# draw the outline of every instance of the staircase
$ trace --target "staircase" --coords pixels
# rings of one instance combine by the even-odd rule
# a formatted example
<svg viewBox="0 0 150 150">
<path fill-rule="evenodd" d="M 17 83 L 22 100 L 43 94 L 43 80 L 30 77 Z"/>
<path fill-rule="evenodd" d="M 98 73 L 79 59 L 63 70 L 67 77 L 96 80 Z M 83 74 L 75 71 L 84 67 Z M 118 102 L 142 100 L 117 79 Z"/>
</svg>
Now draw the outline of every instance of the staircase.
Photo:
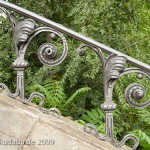
<svg viewBox="0 0 150 150">
<path fill-rule="evenodd" d="M 57 108 L 51 108 L 47 110 L 42 107 L 45 99 L 41 93 L 36 92 L 32 93 L 28 99 L 25 98 L 25 93 L 24 82 L 25 78 L 24 73 L 29 64 L 25 57 L 26 51 L 33 38 L 39 34 L 45 32 L 51 33 L 51 38 L 58 36 L 62 40 L 63 46 L 63 50 L 61 56 L 56 59 L 57 51 L 54 45 L 50 43 L 45 43 L 40 46 L 38 52 L 38 57 L 40 61 L 43 65 L 50 66 L 56 66 L 62 63 L 65 59 L 68 53 L 69 48 L 68 47 L 67 40 L 64 35 L 64 34 L 69 36 L 81 42 L 81 44 L 78 48 L 78 53 L 80 56 L 84 56 L 84 48 L 88 47 L 89 48 L 98 55 L 99 58 L 102 65 L 104 77 L 104 89 L 105 101 L 101 105 L 101 109 L 105 112 L 106 116 L 106 121 L 105 134 L 98 133 L 94 125 L 88 124 L 84 127 L 84 131 L 92 130 L 96 133 L 96 137 L 101 140 L 105 140 L 109 139 L 112 145 L 116 147 L 122 147 L 128 139 L 134 140 L 134 144 L 131 150 L 136 150 L 138 146 L 139 142 L 138 138 L 131 134 L 125 135 L 121 141 L 117 141 L 114 137 L 114 129 L 113 112 L 116 108 L 117 104 L 115 104 L 112 97 L 113 95 L 113 89 L 116 82 L 119 78 L 127 74 L 133 73 L 137 73 L 137 78 L 141 78 L 145 76 L 150 79 L 150 66 L 118 51 L 87 37 L 65 27 L 61 25 L 50 20 L 40 16 L 32 12 L 10 3 L 5 1 L 0 0 L 0 8 L 7 16 L 12 24 L 16 54 L 16 58 L 12 64 L 12 67 L 16 70 L 17 74 L 17 84 L 15 93 L 11 93 L 7 86 L 3 83 L 0 84 L 1 89 L 4 89 L 8 97 L 14 98 L 19 97 L 20 101 L 26 104 L 31 104 L 34 97 L 38 97 L 41 101 L 38 107 L 41 112 L 48 114 L 54 111 L 59 117 L 60 113 Z M 125 91 L 125 98 L 127 102 L 132 106 L 136 108 L 144 108 L 150 106 L 150 100 L 143 102 L 139 103 L 138 101 L 143 99 L 145 95 L 146 90 L 142 85 L 134 83 L 128 86 Z M 18 20 L 8 12 L 11 10 L 23 15 L 28 19 Z M 127 68 L 126 64 L 131 64 L 135 67 Z M 109 55 L 106 59 L 102 53 L 108 53 Z M 44 24 L 44 26 L 38 26 L 38 22 Z M 85 135 L 87 137 L 91 135 Z M 102 149 L 99 146 L 98 149 Z M 75 147 L 77 146 L 75 143 Z"/>
</svg>

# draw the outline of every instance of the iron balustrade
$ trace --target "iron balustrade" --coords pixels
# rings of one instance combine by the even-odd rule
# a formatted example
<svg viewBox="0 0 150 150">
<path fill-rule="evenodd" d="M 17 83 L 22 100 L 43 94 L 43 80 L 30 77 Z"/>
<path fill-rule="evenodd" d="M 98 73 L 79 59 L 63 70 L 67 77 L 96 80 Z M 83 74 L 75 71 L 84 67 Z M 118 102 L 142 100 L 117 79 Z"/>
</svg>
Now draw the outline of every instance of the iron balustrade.
<svg viewBox="0 0 150 150">
<path fill-rule="evenodd" d="M 144 75 L 150 80 L 150 66 L 118 51 L 89 38 L 50 20 L 40 16 L 32 12 L 10 3 L 5 1 L 0 0 L 0 8 L 7 16 L 12 23 L 14 39 L 16 54 L 16 60 L 12 63 L 12 67 L 16 70 L 17 74 L 17 84 L 15 93 L 11 93 L 7 86 L 3 83 L 0 84 L 1 89 L 5 89 L 7 95 L 13 98 L 19 96 L 21 101 L 26 104 L 30 103 L 34 97 L 39 97 L 41 101 L 39 107 L 42 112 L 47 113 L 53 111 L 60 114 L 59 110 L 56 108 L 51 108 L 47 110 L 42 107 L 45 97 L 40 93 L 36 92 L 32 93 L 28 99 L 25 98 L 24 75 L 25 68 L 30 64 L 25 59 L 25 54 L 28 46 L 34 37 L 41 33 L 46 32 L 51 33 L 52 38 L 58 35 L 62 41 L 63 45 L 63 51 L 61 56 L 56 59 L 57 51 L 54 45 L 50 43 L 45 43 L 40 46 L 38 52 L 38 57 L 42 64 L 49 66 L 54 66 L 58 65 L 63 62 L 67 55 L 68 50 L 68 46 L 67 41 L 65 37 L 62 33 L 67 34 L 67 35 L 76 39 L 83 43 L 78 47 L 78 53 L 80 56 L 84 55 L 84 48 L 87 47 L 93 50 L 98 56 L 102 64 L 104 80 L 104 94 L 105 98 L 104 103 L 101 104 L 101 109 L 106 113 L 105 134 L 100 134 L 97 130 L 95 126 L 91 124 L 87 124 L 84 129 L 87 133 L 89 128 L 95 131 L 97 137 L 101 140 L 105 140 L 109 137 L 113 145 L 120 147 L 124 145 L 127 140 L 132 139 L 135 143 L 132 149 L 135 150 L 137 149 L 139 142 L 138 138 L 131 134 L 125 135 L 120 142 L 115 140 L 114 136 L 113 113 L 117 106 L 114 102 L 112 97 L 113 95 L 113 89 L 116 82 L 119 78 L 127 74 L 132 73 L 137 73 L 137 78 L 141 79 Z M 128 103 L 132 106 L 136 108 L 144 108 L 150 105 L 150 100 L 140 103 L 134 101 L 144 99 L 146 90 L 142 85 L 134 83 L 128 86 L 125 91 L 125 98 Z M 16 16 L 11 15 L 7 9 L 17 12 L 29 18 L 30 19 L 18 20 L 14 17 Z M 132 68 L 125 68 L 127 63 L 133 64 L 136 67 Z M 109 57 L 105 59 L 103 55 L 102 51 L 109 53 Z M 36 21 L 43 23 L 43 24 L 47 26 L 38 27 Z"/>
</svg>

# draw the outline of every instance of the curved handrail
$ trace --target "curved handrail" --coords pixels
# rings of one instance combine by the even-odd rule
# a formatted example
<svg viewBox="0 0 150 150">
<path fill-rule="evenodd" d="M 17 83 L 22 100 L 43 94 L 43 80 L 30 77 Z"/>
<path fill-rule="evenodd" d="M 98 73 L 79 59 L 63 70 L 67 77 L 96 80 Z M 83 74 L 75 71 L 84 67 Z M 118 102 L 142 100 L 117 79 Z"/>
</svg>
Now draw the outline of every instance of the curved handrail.
<svg viewBox="0 0 150 150">
<path fill-rule="evenodd" d="M 125 57 L 127 60 L 129 62 L 142 69 L 142 70 L 146 70 L 146 71 L 150 72 L 150 65 L 144 63 L 138 60 L 120 52 L 116 50 L 98 42 L 94 40 L 76 32 L 61 25 L 43 17 L 39 15 L 25 9 L 10 3 L 2 0 L 0 0 L 0 6 L 7 8 L 20 13 L 31 18 L 43 23 L 48 26 L 61 32 L 69 35 L 70 36 L 80 40 L 81 41 L 85 43 L 94 47 L 97 47 L 102 49 L 103 51 Z"/>
</svg>

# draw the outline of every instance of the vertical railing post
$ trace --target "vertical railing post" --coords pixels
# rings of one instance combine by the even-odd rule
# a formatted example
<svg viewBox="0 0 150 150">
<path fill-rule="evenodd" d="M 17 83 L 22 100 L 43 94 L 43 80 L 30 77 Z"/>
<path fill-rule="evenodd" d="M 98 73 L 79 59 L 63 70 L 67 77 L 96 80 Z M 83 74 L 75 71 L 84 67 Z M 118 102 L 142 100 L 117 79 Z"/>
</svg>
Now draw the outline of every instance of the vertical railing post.
<svg viewBox="0 0 150 150">
<path fill-rule="evenodd" d="M 24 59 L 17 59 L 12 63 L 12 67 L 16 70 L 17 74 L 17 89 L 19 89 L 19 95 L 22 102 L 25 98 L 25 88 L 24 81 L 25 81 L 24 77 L 24 73 L 25 69 L 28 65 L 28 61 L 27 63 Z"/>
</svg>

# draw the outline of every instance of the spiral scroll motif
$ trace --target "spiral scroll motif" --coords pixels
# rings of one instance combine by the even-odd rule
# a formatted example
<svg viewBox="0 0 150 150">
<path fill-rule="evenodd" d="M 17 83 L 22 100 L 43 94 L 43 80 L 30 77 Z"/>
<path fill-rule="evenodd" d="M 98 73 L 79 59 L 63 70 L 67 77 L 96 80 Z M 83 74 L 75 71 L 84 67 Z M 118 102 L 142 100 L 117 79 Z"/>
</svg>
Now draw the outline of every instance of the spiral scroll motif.
<svg viewBox="0 0 150 150">
<path fill-rule="evenodd" d="M 40 46 L 38 53 L 38 57 L 40 61 L 44 64 L 48 64 L 50 65 L 53 63 L 51 61 L 56 57 L 57 51 L 55 47 L 55 46 L 50 43 L 44 43 L 44 44 Z"/>
<path fill-rule="evenodd" d="M 64 47 L 62 55 L 57 59 L 55 60 L 57 52 L 57 50 L 55 46 L 53 44 L 49 43 L 45 43 L 39 47 L 38 53 L 38 57 L 42 64 L 49 66 L 56 66 L 62 63 L 66 57 L 68 52 L 68 45 L 66 40 L 64 36 L 60 33 L 49 28 L 48 31 L 48 32 L 52 32 L 53 34 L 57 35 L 61 38 L 63 43 L 63 47 Z M 43 30 L 42 28 L 41 32 Z"/>
<path fill-rule="evenodd" d="M 144 98 L 146 94 L 146 90 L 145 90 L 144 86 L 143 86 L 139 84 L 132 84 L 128 86 L 125 91 L 125 98 L 126 100 L 131 106 L 139 108 L 146 107 L 148 105 L 149 101 L 141 103 L 136 103 L 138 102 L 133 101 L 134 98 L 134 100 L 138 100 L 138 101 L 143 99 Z"/>
<path fill-rule="evenodd" d="M 101 50 L 100 48 L 96 48 L 86 44 L 82 44 L 78 47 L 77 51 L 79 56 L 84 56 L 86 54 L 86 50 L 85 52 L 84 48 L 89 48 L 93 50 L 98 56 L 102 65 L 103 70 L 104 68 L 105 60 Z"/>
</svg>

